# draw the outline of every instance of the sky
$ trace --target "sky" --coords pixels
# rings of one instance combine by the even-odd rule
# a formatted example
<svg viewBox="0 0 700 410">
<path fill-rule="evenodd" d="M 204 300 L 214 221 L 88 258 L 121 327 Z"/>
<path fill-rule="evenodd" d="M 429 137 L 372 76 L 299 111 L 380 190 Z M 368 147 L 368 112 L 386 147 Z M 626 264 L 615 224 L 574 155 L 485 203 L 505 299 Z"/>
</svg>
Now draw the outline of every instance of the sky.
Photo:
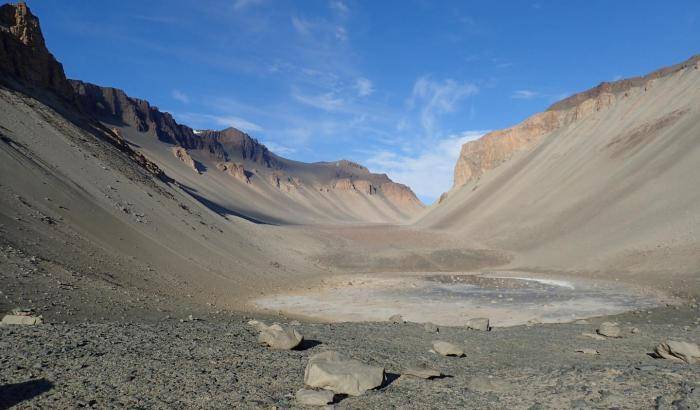
<svg viewBox="0 0 700 410">
<path fill-rule="evenodd" d="M 607 81 L 639 75 L 682 61 L 700 52 L 700 1 L 522 0 L 518 1 L 334 0 L 168 0 L 72 1 L 28 0 L 31 10 L 39 17 L 48 47 L 63 64 L 68 77 L 125 90 L 131 96 L 145 99 L 195 129 L 221 129 L 231 126 L 244 130 L 279 155 L 306 162 L 350 159 L 410 186 L 423 201 L 429 204 L 452 186 L 452 172 L 462 144 L 492 130 L 512 126 L 566 96 Z"/>
</svg>

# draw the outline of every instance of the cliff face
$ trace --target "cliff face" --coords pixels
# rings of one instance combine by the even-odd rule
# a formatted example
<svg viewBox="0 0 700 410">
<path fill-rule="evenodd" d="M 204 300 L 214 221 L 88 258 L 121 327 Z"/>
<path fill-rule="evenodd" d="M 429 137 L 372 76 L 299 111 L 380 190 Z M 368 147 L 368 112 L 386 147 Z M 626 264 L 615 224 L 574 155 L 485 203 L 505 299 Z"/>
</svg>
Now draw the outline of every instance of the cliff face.
<svg viewBox="0 0 700 410">
<path fill-rule="evenodd" d="M 166 143 L 176 145 L 175 155 L 189 167 L 200 173 L 200 168 L 189 153 L 195 151 L 201 152 L 212 159 L 219 171 L 227 172 L 241 181 L 255 186 L 263 181 L 253 176 L 262 173 L 269 184 L 284 192 L 291 192 L 302 186 L 323 191 L 355 192 L 370 195 L 382 194 L 391 204 L 408 213 L 422 208 L 422 204 L 409 187 L 393 182 L 384 174 L 374 174 L 362 165 L 346 160 L 305 164 L 287 160 L 274 154 L 263 144 L 240 130 L 232 128 L 217 131 L 211 130 L 196 131 L 189 127 L 177 123 L 169 113 L 164 113 L 144 100 L 131 97 L 121 90 L 69 79 L 77 98 L 77 104 L 83 112 L 115 126 L 133 127 L 140 132 L 151 134 Z M 312 181 L 308 179 L 310 172 L 313 176 Z"/>
<path fill-rule="evenodd" d="M 24 3 L 14 4 L 6 4 L 0 7 L 0 71 L 33 87 L 51 90 L 65 98 L 72 98 L 72 90 L 67 80 L 62 66 L 47 49 L 40 28 L 38 20 Z"/>
<path fill-rule="evenodd" d="M 468 142 L 463 145 L 454 173 L 454 189 L 480 177 L 483 173 L 510 159 L 518 151 L 529 150 L 550 132 L 573 123 L 588 116 L 594 112 L 606 109 L 620 99 L 627 98 L 630 90 L 637 87 L 643 90 L 653 85 L 654 80 L 674 73 L 688 67 L 698 68 L 700 56 L 695 56 L 683 63 L 659 70 L 645 76 L 622 80 L 610 83 L 606 82 L 584 92 L 573 95 L 551 106 L 547 111 L 533 115 L 521 123 L 513 127 L 492 132 L 475 141 Z"/>
</svg>

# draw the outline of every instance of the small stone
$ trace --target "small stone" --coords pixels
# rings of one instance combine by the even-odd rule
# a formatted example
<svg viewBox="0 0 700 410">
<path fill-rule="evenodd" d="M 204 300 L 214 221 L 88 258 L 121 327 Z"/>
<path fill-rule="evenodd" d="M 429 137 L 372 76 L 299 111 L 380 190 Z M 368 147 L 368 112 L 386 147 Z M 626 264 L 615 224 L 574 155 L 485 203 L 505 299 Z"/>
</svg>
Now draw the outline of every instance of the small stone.
<svg viewBox="0 0 700 410">
<path fill-rule="evenodd" d="M 390 316 L 389 319 L 390 322 L 396 324 L 401 323 L 405 323 L 405 322 L 402 316 L 398 314 L 397 314 Z"/>
<path fill-rule="evenodd" d="M 575 352 L 580 353 L 592 355 L 597 355 L 599 354 L 598 350 L 589 348 L 583 348 L 575 350 L 577 351 Z"/>
<path fill-rule="evenodd" d="M 640 333 L 640 329 L 639 329 L 635 327 L 630 329 L 630 333 L 634 334 L 638 334 Z"/>
<path fill-rule="evenodd" d="M 5 315 L 0 323 L 4 325 L 39 325 L 43 323 L 43 320 L 41 316 L 14 315 Z"/>
<path fill-rule="evenodd" d="M 612 322 L 603 322 L 597 330 L 597 333 L 603 336 L 610 338 L 621 338 L 621 331 L 617 324 Z"/>
<path fill-rule="evenodd" d="M 439 327 L 436 325 L 430 322 L 428 322 L 424 324 L 424 330 L 427 332 L 431 333 L 435 333 L 439 332 Z"/>
<path fill-rule="evenodd" d="M 258 339 L 260 343 L 264 344 L 275 350 L 290 350 L 298 346 L 302 342 L 303 337 L 296 329 L 289 327 L 283 327 L 278 324 L 274 324 L 261 330 Z"/>
<path fill-rule="evenodd" d="M 296 401 L 300 404 L 314 406 L 324 406 L 328 404 L 333 402 L 334 397 L 334 393 L 330 391 L 326 390 L 321 390 L 301 389 L 296 392 L 295 397 Z"/>
<path fill-rule="evenodd" d="M 461 357 L 465 355 L 463 349 L 455 344 L 443 341 L 432 341 L 433 350 L 437 353 L 443 356 L 454 356 Z"/>
<path fill-rule="evenodd" d="M 430 379 L 439 377 L 443 376 L 441 372 L 435 369 L 430 368 L 424 365 L 417 365 L 406 368 L 402 373 L 402 375 L 416 377 L 426 379 Z"/>
<path fill-rule="evenodd" d="M 606 340 L 606 338 L 605 337 L 598 334 L 592 333 L 582 333 L 581 336 L 589 338 L 596 340 Z"/>
<path fill-rule="evenodd" d="M 468 320 L 466 324 L 466 328 L 469 329 L 483 331 L 491 331 L 490 322 L 488 318 L 474 318 Z"/>
</svg>

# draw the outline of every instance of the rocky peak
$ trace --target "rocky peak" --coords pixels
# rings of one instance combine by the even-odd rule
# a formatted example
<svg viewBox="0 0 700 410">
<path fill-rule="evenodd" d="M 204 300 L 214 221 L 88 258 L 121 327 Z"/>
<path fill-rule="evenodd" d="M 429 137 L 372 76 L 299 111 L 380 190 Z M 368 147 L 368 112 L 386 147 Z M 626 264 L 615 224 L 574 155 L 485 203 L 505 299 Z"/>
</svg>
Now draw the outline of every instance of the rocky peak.
<svg viewBox="0 0 700 410">
<path fill-rule="evenodd" d="M 40 27 L 38 18 L 34 16 L 24 2 L 16 4 L 6 4 L 0 7 L 0 71 L 7 75 L 28 85 L 43 89 L 50 89 L 65 98 L 72 98 L 72 89 L 68 83 L 62 66 L 47 49 L 44 40 Z"/>
<path fill-rule="evenodd" d="M 369 170 L 365 167 L 355 162 L 349 161 L 351 160 L 342 159 L 338 161 L 336 161 L 335 165 L 340 168 L 349 168 L 369 173 Z"/>
<path fill-rule="evenodd" d="M 253 162 L 266 167 L 275 169 L 279 169 L 283 168 L 283 163 L 275 154 L 269 151 L 267 147 L 256 139 L 251 137 L 247 134 L 235 128 L 231 127 L 220 131 L 203 130 L 197 132 L 196 136 L 204 143 L 217 148 L 215 154 L 219 156 L 221 160 L 236 160 Z"/>
</svg>

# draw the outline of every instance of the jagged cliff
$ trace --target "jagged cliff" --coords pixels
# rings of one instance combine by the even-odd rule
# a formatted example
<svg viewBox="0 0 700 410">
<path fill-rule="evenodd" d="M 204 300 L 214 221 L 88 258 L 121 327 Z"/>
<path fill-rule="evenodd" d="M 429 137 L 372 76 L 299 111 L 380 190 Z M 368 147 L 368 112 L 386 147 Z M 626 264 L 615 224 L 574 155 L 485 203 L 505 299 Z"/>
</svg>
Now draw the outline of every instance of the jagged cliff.
<svg viewBox="0 0 700 410">
<path fill-rule="evenodd" d="M 488 133 L 478 140 L 465 143 L 462 147 L 459 159 L 455 167 L 453 189 L 461 186 L 474 179 L 478 178 L 485 172 L 496 167 L 513 156 L 517 152 L 530 149 L 550 132 L 569 125 L 587 117 L 591 114 L 610 107 L 616 100 L 627 98 L 630 90 L 639 89 L 646 91 L 646 87 L 651 87 L 654 81 L 689 67 L 697 68 L 700 61 L 700 56 L 695 56 L 682 63 L 661 69 L 644 76 L 612 82 L 605 82 L 589 90 L 571 96 L 551 106 L 548 110 L 536 114 L 513 127 Z"/>
<path fill-rule="evenodd" d="M 16 5 L 8 4 L 0 6 L 0 71 L 32 87 L 51 90 L 59 95 L 69 99 L 72 98 L 72 90 L 67 80 L 62 66 L 47 49 L 40 29 L 38 17 L 33 16 L 24 2 Z"/>
</svg>

